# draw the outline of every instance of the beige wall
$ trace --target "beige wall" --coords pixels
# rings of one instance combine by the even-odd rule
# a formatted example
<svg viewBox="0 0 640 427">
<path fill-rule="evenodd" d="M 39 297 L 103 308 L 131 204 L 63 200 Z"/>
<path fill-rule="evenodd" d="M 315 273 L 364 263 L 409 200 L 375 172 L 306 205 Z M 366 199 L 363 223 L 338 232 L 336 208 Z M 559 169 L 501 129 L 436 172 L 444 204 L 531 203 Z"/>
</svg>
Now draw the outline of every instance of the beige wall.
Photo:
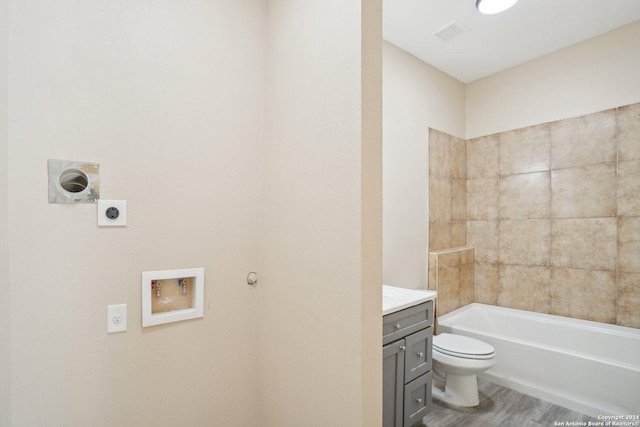
<svg viewBox="0 0 640 427">
<path fill-rule="evenodd" d="M 640 20 L 619 29 L 543 57 L 476 81 L 466 85 L 466 138 L 472 138 L 567 118 L 579 116 L 640 101 L 640 85 L 638 81 L 640 66 L 640 56 L 637 49 L 640 44 Z"/>
<path fill-rule="evenodd" d="M 8 168 L 8 183 L 0 178 L 0 200 L 6 200 L 11 221 L 0 208 L 0 238 L 10 224 L 11 258 L 5 237 L 0 275 L 10 299 L 0 299 L 0 326 L 11 335 L 0 337 L 0 425 L 90 426 L 254 425 L 379 425 L 381 418 L 381 189 L 381 2 L 272 0 L 204 1 L 105 4 L 75 0 L 53 5 L 41 0 L 12 1 L 10 85 L 2 84 L 1 121 L 11 116 L 8 147 L 6 132 L 0 135 L 0 166 Z M 205 318 L 141 329 L 140 272 L 147 270 L 205 266 Z M 50 158 L 100 162 L 102 197 L 128 200 L 128 227 L 97 229 L 95 205 L 48 205 L 46 160 Z M 128 332 L 106 335 L 106 305 L 128 303 Z M 253 290 L 246 285 L 246 273 L 258 270 L 259 286 Z M 0 78 L 6 81 L 7 57 L 2 55 Z M 0 38 L 0 55 L 9 37 Z M 9 288 L 9 258 L 14 278 Z M 0 17 L 6 23 L 3 2 Z"/>
<path fill-rule="evenodd" d="M 342 426 L 379 425 L 381 421 L 381 391 L 365 390 L 365 383 L 381 385 L 380 309 L 381 289 L 380 254 L 380 148 L 379 95 L 366 93 L 379 71 L 362 71 L 364 67 L 379 66 L 380 53 L 362 51 L 362 41 L 379 36 L 380 2 L 353 0 L 273 0 L 269 5 L 266 129 L 267 140 L 264 149 L 262 266 L 259 315 L 260 331 L 260 426 Z M 372 376 L 365 381 L 361 376 L 367 372 Z"/>
<path fill-rule="evenodd" d="M 383 226 L 384 240 L 384 283 L 407 288 L 427 289 L 427 258 L 429 213 L 428 198 L 428 129 L 432 127 L 463 138 L 465 132 L 464 93 L 464 84 L 443 73 L 384 41 L 383 46 L 383 101 L 384 205 Z"/>
<path fill-rule="evenodd" d="M 361 259 L 361 318 L 362 326 L 360 352 L 361 363 L 361 426 L 382 425 L 382 351 L 380 347 L 382 294 L 381 287 L 383 276 L 383 161 L 382 151 L 383 143 L 382 67 L 383 63 L 382 44 L 382 1 L 363 1 L 361 14 L 362 24 L 362 54 L 361 63 L 362 77 L 361 100 L 361 183 Z"/>
<path fill-rule="evenodd" d="M 258 293 L 246 286 L 246 273 L 259 268 L 261 143 L 264 124 L 265 3 L 259 0 L 126 2 L 14 0 L 11 5 L 9 196 L 12 283 L 11 296 L 11 426 L 93 426 L 258 425 Z M 206 267 L 204 319 L 141 329 L 140 282 L 142 271 L 197 266 Z M 96 206 L 47 204 L 47 159 L 51 158 L 100 162 L 102 197 L 128 200 L 128 228 L 96 228 Z M 106 335 L 106 307 L 118 303 L 128 303 L 128 332 Z"/>
<path fill-rule="evenodd" d="M 8 2 L 4 0 L 0 0 L 0 295 L 3 295 L 0 299 L 0 426 L 9 426 L 10 416 L 10 297 L 9 245 L 8 234 L 8 186 L 7 182 L 8 150 L 8 50 L 9 35 Z"/>
</svg>

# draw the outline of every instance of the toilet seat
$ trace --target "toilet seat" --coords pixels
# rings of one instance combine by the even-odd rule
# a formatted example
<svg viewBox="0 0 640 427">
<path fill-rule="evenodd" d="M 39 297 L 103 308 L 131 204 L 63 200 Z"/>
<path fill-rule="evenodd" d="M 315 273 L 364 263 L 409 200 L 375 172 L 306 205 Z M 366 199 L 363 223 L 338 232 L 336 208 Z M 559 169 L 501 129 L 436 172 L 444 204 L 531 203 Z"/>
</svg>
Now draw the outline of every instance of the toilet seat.
<svg viewBox="0 0 640 427">
<path fill-rule="evenodd" d="M 468 359 L 474 359 L 481 360 L 490 359 L 495 357 L 495 351 L 494 347 L 487 343 L 470 337 L 455 334 L 445 333 L 441 333 L 433 337 L 433 350 L 450 356 Z"/>
</svg>

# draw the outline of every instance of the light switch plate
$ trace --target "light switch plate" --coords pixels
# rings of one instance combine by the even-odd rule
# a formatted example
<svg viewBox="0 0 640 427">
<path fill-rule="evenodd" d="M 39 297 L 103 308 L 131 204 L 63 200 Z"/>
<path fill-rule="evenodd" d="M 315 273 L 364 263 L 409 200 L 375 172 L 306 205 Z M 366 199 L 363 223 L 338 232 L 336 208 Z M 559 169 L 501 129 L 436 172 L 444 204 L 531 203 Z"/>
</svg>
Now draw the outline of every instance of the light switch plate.
<svg viewBox="0 0 640 427">
<path fill-rule="evenodd" d="M 118 226 L 122 227 L 127 225 L 127 204 L 126 200 L 107 200 L 99 199 L 97 205 L 97 212 L 98 218 L 97 222 L 98 226 Z"/>
</svg>

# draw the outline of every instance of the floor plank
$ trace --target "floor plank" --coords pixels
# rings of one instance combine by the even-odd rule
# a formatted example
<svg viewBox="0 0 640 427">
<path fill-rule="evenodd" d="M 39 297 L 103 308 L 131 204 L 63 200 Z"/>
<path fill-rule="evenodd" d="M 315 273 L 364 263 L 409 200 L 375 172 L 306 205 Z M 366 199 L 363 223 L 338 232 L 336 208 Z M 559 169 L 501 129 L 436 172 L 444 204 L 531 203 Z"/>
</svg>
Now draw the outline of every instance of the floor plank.
<svg viewBox="0 0 640 427">
<path fill-rule="evenodd" d="M 551 427 L 556 422 L 581 421 L 585 422 L 597 420 L 588 416 L 548 402 L 532 397 L 484 380 L 479 379 L 479 386 L 480 404 L 473 408 L 464 408 L 452 406 L 434 397 L 429 414 L 423 419 L 423 426 L 430 427 L 446 427 L 453 426 L 476 427 L 498 426 L 503 427 Z"/>
</svg>

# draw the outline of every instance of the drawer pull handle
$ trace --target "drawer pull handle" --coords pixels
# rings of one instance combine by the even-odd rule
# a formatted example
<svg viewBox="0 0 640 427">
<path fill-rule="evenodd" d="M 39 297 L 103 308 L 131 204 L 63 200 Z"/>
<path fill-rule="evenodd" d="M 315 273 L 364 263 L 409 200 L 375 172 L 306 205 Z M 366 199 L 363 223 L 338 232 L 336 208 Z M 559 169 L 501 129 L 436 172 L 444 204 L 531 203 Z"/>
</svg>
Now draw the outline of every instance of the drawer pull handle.
<svg viewBox="0 0 640 427">
<path fill-rule="evenodd" d="M 421 404 L 423 400 L 421 399 L 423 398 L 417 398 L 416 401 L 416 403 Z"/>
<path fill-rule="evenodd" d="M 400 329 L 401 327 L 400 323 L 396 323 L 395 326 L 396 329 Z"/>
<path fill-rule="evenodd" d="M 420 359 L 421 358 L 424 356 L 424 353 L 422 352 L 418 352 L 417 355 Z"/>
<path fill-rule="evenodd" d="M 402 345 L 400 348 L 401 351 L 406 351 L 406 346 Z"/>
</svg>

